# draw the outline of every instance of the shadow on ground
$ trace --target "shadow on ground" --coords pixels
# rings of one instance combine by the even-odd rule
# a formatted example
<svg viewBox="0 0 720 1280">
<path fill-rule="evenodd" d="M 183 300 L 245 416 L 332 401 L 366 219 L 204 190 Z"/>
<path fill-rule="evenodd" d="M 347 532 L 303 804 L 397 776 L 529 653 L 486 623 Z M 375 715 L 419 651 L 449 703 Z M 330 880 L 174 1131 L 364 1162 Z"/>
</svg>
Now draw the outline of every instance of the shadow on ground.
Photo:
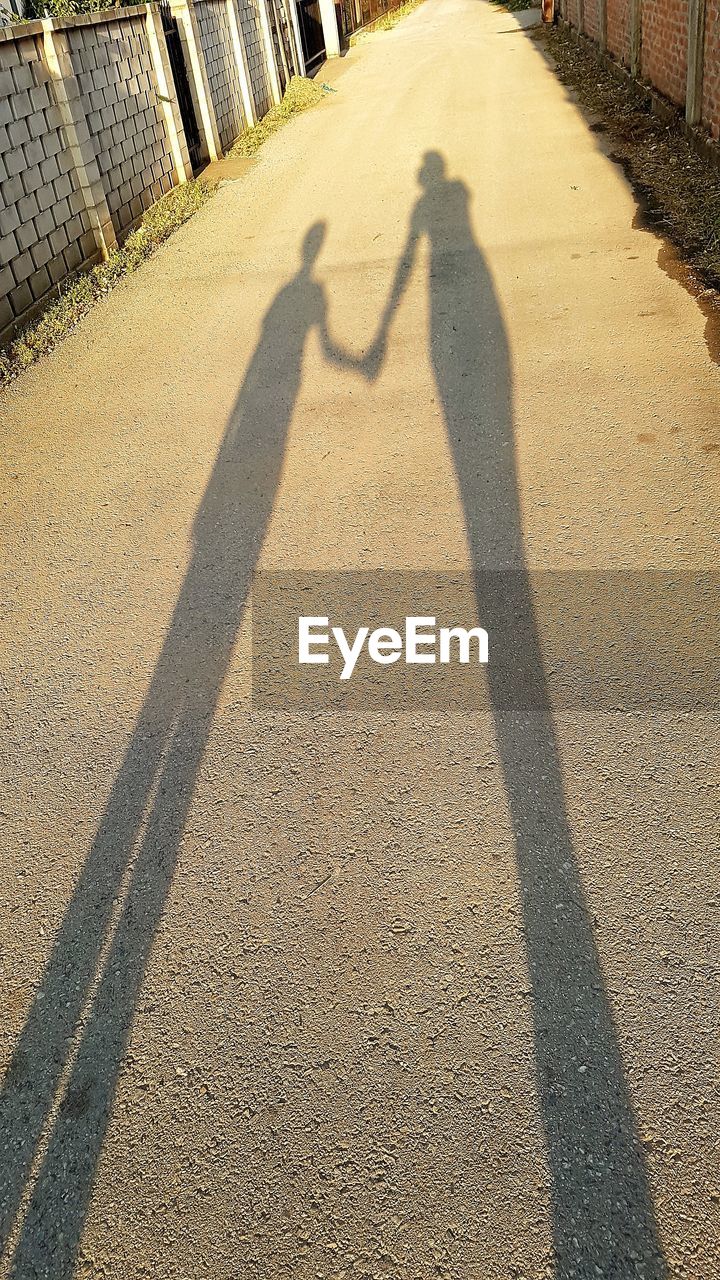
<svg viewBox="0 0 720 1280">
<path fill-rule="evenodd" d="M 66 1280 L 71 1276 L 147 960 L 167 896 L 203 753 L 239 626 L 254 567 L 273 508 L 308 335 L 317 328 L 327 358 L 348 368 L 359 364 L 336 347 L 327 333 L 325 292 L 313 273 L 324 230 L 317 224 L 305 236 L 302 267 L 271 303 L 195 522 L 193 554 L 141 714 L 10 1066 L 0 1102 L 2 1234 L 12 1244 L 11 1275 Z M 666 1275 L 629 1092 L 567 818 L 559 757 L 526 567 L 515 460 L 511 374 L 506 335 L 492 280 L 471 228 L 468 188 L 447 176 L 441 155 L 429 152 L 419 172 L 421 188 L 377 335 L 362 367 L 369 379 L 380 372 L 394 314 L 401 303 L 423 239 L 429 243 L 430 355 L 458 480 L 477 585 L 479 617 L 491 617 L 497 660 L 489 666 L 489 687 L 515 840 L 533 1011 L 537 1089 L 551 1179 L 556 1280 L 595 1276 L 660 1280 Z M 518 628 L 541 710 L 520 714 L 504 710 L 515 673 L 501 657 L 516 648 Z M 481 572 L 511 566 L 508 592 L 482 597 Z"/>
<path fill-rule="evenodd" d="M 418 175 L 422 191 L 412 213 L 409 231 L 376 342 L 376 360 L 382 357 L 391 320 L 407 286 L 421 239 L 429 242 L 430 354 L 458 482 L 477 587 L 477 617 L 492 620 L 493 658 L 488 667 L 488 684 L 515 841 L 532 998 L 537 1086 L 551 1174 L 556 1277 L 623 1277 L 637 1272 L 657 1280 L 666 1275 L 636 1124 L 566 812 L 558 745 L 546 685 L 524 547 L 515 451 L 510 360 L 505 331 L 491 276 L 474 238 L 469 215 L 470 193 L 461 181 L 448 179 L 441 154 L 428 152 Z M 533 710 L 525 714 L 506 711 L 518 672 L 503 658 L 520 650 L 530 680 Z M 487 568 L 520 570 L 502 576 L 503 589 L 486 598 Z"/>
<path fill-rule="evenodd" d="M 255 561 L 272 511 L 282 469 L 288 429 L 301 380 L 304 349 L 310 332 L 316 327 L 327 359 L 342 363 L 347 359 L 332 343 L 327 330 L 325 293 L 312 273 L 324 236 L 324 226 L 316 223 L 305 236 L 301 269 L 275 297 L 264 318 L 261 337 L 250 363 L 194 525 L 193 554 L 153 677 L 123 762 L 11 1062 L 0 1101 L 0 1131 L 4 1137 L 0 1167 L 0 1239 L 7 1246 L 22 1204 L 22 1224 L 12 1257 L 11 1274 L 18 1277 L 46 1276 L 61 1280 L 71 1276 L 116 1086 L 147 961 L 168 893 L 203 754 L 241 620 Z M 36 1178 L 30 1175 L 42 1142 L 44 1152 Z"/>
</svg>

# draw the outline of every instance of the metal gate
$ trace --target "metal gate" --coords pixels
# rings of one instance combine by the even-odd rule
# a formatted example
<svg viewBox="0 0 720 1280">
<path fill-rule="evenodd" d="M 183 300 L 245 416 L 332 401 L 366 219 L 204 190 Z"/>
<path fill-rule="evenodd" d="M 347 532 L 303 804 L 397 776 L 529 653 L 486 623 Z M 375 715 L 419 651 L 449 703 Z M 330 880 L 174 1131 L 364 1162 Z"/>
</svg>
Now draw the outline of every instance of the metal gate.
<svg viewBox="0 0 720 1280">
<path fill-rule="evenodd" d="M 320 12 L 319 0 L 298 0 L 297 8 L 300 20 L 300 30 L 306 71 L 311 69 L 325 57 L 325 43 Z"/>
<path fill-rule="evenodd" d="M 363 26 L 368 19 L 364 18 L 361 0 L 341 0 L 340 7 L 343 39 L 346 43 L 351 34 Z M 365 5 L 369 14 L 369 4 Z"/>
<path fill-rule="evenodd" d="M 346 39 L 355 31 L 374 22 L 388 12 L 396 8 L 401 4 L 403 0 L 340 0 L 341 4 L 342 24 L 343 34 Z"/>
<path fill-rule="evenodd" d="M 186 68 L 178 23 L 167 0 L 162 0 L 160 7 L 163 28 L 179 107 L 193 173 L 195 173 L 202 167 L 201 140 Z"/>
</svg>

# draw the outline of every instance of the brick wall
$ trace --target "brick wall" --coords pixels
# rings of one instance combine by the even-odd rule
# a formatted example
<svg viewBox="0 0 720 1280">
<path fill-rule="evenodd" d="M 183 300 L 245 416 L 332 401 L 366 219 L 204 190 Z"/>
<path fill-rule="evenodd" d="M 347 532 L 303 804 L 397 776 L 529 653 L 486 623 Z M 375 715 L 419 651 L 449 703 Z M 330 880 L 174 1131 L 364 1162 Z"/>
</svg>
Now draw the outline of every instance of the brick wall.
<svg viewBox="0 0 720 1280">
<path fill-rule="evenodd" d="M 156 85 L 144 10 L 123 14 L 122 10 L 105 20 L 76 24 L 58 36 L 65 43 L 79 87 L 84 112 L 116 233 L 120 235 L 134 224 L 147 208 L 173 186 L 173 157 Z"/>
<path fill-rule="evenodd" d="M 682 106 L 685 100 L 687 69 L 687 34 L 688 12 L 687 0 L 642 0 L 642 37 L 641 56 L 642 76 L 673 102 Z"/>
<path fill-rule="evenodd" d="M 33 22 L 19 38 L 4 39 L 0 30 L 0 160 L 0 332 L 11 326 L 47 295 L 51 288 L 97 254 L 97 247 L 65 134 L 54 85 L 43 56 L 42 25 Z"/>
<path fill-rule="evenodd" d="M 599 41 L 600 37 L 600 24 L 599 5 L 598 0 L 584 0 L 584 26 L 585 32 L 592 40 Z"/>
<path fill-rule="evenodd" d="M 641 79 L 679 107 L 685 109 L 688 72 L 688 35 L 689 7 L 688 0 L 641 0 L 640 21 Z M 703 52 L 703 86 L 700 124 L 716 139 L 720 139 L 720 0 L 700 0 L 705 6 L 705 39 Z M 631 0 L 606 0 L 607 50 L 618 61 L 629 67 L 631 58 Z M 585 0 L 584 32 L 593 40 L 599 41 L 598 0 Z M 579 0 L 559 0 L 561 16 L 574 28 L 579 26 Z"/>
<path fill-rule="evenodd" d="M 562 14 L 566 21 L 570 23 L 574 28 L 579 29 L 580 25 L 579 10 L 579 0 L 560 0 L 560 7 Z"/>
<path fill-rule="evenodd" d="M 231 33 L 226 0 L 196 0 L 195 9 L 211 95 L 216 117 L 222 150 L 228 149 L 244 128 L 245 124 L 238 70 L 233 53 Z"/>
<path fill-rule="evenodd" d="M 258 0 L 238 0 L 238 6 L 241 29 L 247 52 L 252 91 L 258 117 L 263 116 L 270 108 L 272 101 L 259 11 Z"/>
<path fill-rule="evenodd" d="M 227 149 L 246 126 L 242 92 L 246 62 L 256 114 L 260 119 L 272 104 L 271 80 L 259 0 L 173 0 L 169 34 L 157 7 L 146 4 L 4 27 L 0 10 L 0 341 L 6 340 L 72 273 L 111 253 L 146 210 L 175 184 L 192 176 L 191 160 L 168 41 L 175 39 L 174 51 L 182 60 L 196 119 L 187 126 L 200 132 L 200 145 L 194 152 L 196 163 Z M 231 11 L 235 16 L 244 54 L 233 38 Z"/>
<path fill-rule="evenodd" d="M 606 0 L 607 8 L 607 49 L 617 60 L 626 66 L 630 66 L 630 8 L 627 0 Z"/>
</svg>

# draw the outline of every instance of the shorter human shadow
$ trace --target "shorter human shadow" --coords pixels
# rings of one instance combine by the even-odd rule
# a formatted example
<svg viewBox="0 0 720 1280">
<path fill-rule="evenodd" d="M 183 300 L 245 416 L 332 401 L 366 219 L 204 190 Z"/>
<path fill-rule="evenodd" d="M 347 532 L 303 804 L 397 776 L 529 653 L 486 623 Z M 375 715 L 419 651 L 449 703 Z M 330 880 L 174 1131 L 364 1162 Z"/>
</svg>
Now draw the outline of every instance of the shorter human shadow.
<svg viewBox="0 0 720 1280">
<path fill-rule="evenodd" d="M 358 369 L 358 361 L 336 345 L 328 332 L 326 293 L 313 271 L 325 237 L 325 223 L 315 223 L 303 239 L 301 268 L 278 292 L 264 316 L 260 337 L 248 366 L 194 523 L 192 554 L 152 678 L 72 898 L 66 910 L 7 1071 L 0 1096 L 0 1243 L 5 1248 L 16 1226 L 19 1234 L 8 1267 L 13 1280 L 70 1280 L 146 968 L 170 887 L 204 752 L 239 629 L 254 568 L 271 516 L 280 483 L 289 427 L 302 379 L 304 355 L 310 333 L 316 329 L 325 358 L 341 367 Z"/>
</svg>

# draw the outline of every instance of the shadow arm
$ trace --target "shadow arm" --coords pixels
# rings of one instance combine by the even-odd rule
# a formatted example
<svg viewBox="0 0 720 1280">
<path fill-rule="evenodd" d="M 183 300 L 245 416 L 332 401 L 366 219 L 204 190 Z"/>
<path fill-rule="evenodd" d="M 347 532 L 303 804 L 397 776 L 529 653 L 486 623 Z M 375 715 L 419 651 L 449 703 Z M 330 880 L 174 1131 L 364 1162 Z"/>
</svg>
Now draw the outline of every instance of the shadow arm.
<svg viewBox="0 0 720 1280">
<path fill-rule="evenodd" d="M 327 361 L 342 368 L 351 369 L 359 373 L 363 371 L 363 359 L 340 347 L 330 335 L 325 314 L 324 313 L 319 325 L 319 336 L 321 348 L 324 356 Z"/>
<path fill-rule="evenodd" d="M 378 334 L 384 334 L 387 330 L 394 311 L 398 306 L 407 288 L 413 269 L 421 232 L 414 217 L 401 257 L 398 261 L 391 291 L 384 309 Z"/>
<path fill-rule="evenodd" d="M 382 314 L 375 338 L 363 361 L 363 367 L 367 377 L 373 379 L 377 377 L 384 358 L 387 339 L 391 320 L 405 293 L 413 270 L 419 241 L 422 233 L 417 209 L 413 216 L 404 249 L 398 261 L 391 289 Z"/>
</svg>

